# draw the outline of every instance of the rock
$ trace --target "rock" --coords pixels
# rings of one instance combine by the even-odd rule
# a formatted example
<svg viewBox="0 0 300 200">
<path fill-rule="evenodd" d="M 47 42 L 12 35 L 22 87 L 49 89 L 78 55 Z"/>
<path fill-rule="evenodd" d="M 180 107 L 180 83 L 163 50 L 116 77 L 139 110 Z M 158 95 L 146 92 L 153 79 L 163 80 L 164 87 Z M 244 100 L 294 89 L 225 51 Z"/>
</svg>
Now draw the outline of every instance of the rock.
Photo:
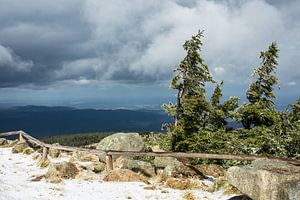
<svg viewBox="0 0 300 200">
<path fill-rule="evenodd" d="M 169 157 L 155 157 L 154 160 L 154 166 L 157 168 L 165 168 L 167 166 L 178 166 L 183 164 L 176 159 L 177 158 Z M 164 152 L 164 150 L 160 149 L 158 145 L 151 147 L 152 151 L 155 152 Z"/>
<path fill-rule="evenodd" d="M 120 157 L 116 160 L 115 165 L 116 167 L 122 169 L 129 169 L 135 172 L 140 173 L 147 177 L 151 177 L 156 175 L 154 167 L 149 163 L 142 161 L 129 159 L 124 157 Z"/>
<path fill-rule="evenodd" d="M 4 146 L 8 145 L 8 141 L 4 138 L 0 138 L 0 146 Z"/>
<path fill-rule="evenodd" d="M 98 145 L 97 144 L 97 149 L 103 150 L 107 150 L 126 151 L 142 151 L 144 147 L 144 143 L 142 137 L 137 133 L 118 133 L 111 135 L 102 139 Z"/>
<path fill-rule="evenodd" d="M 63 162 L 59 163 L 51 163 L 47 172 L 45 175 L 45 178 L 50 182 L 60 182 L 62 178 L 63 179 L 73 179 L 78 175 L 79 171 L 74 163 L 66 162 Z"/>
<path fill-rule="evenodd" d="M 164 168 L 163 175 L 164 178 L 173 177 L 178 178 L 187 177 L 191 177 L 198 176 L 202 178 L 202 174 L 201 173 L 199 174 L 197 170 L 198 169 L 193 169 L 189 167 L 182 164 L 182 163 L 179 165 L 170 165 Z"/>
<path fill-rule="evenodd" d="M 14 146 L 12 149 L 12 152 L 15 153 L 22 153 L 25 149 L 29 147 L 28 143 L 24 141 L 21 141 L 19 142 L 15 145 Z"/>
<path fill-rule="evenodd" d="M 33 148 L 29 147 L 28 147 L 24 149 L 22 153 L 28 155 L 29 155 L 35 152 Z"/>
<path fill-rule="evenodd" d="M 197 165 L 196 168 L 202 173 L 207 176 L 211 176 L 217 178 L 221 176 L 224 176 L 225 172 L 224 168 L 222 166 L 214 164 L 199 164 L 201 165 Z"/>
<path fill-rule="evenodd" d="M 78 164 L 80 168 L 84 169 L 82 170 L 87 170 L 95 173 L 99 173 L 105 170 L 106 166 L 106 164 L 102 162 L 97 161 L 95 162 L 79 162 L 75 163 Z"/>
<path fill-rule="evenodd" d="M 99 156 L 94 154 L 82 151 L 75 151 L 77 152 L 73 152 L 72 157 L 79 160 L 84 162 L 87 161 L 99 162 L 100 158 Z M 101 160 L 103 160 L 102 158 Z"/>
<path fill-rule="evenodd" d="M 251 165 L 240 167 L 232 167 L 227 170 L 226 175 L 229 182 L 243 193 L 247 195 L 254 200 L 258 199 L 259 200 L 289 200 L 300 199 L 300 167 L 292 165 L 287 162 L 283 161 L 264 159 L 254 160 Z"/>
<path fill-rule="evenodd" d="M 166 181 L 166 185 L 171 188 L 176 189 L 182 190 L 191 189 L 191 181 L 188 179 L 171 178 L 170 179 L 169 177 Z"/>
<path fill-rule="evenodd" d="M 98 179 L 97 175 L 96 177 L 94 173 L 92 173 L 84 171 L 80 171 L 78 175 L 77 174 L 76 179 L 80 179 L 86 181 L 94 180 Z"/>
<path fill-rule="evenodd" d="M 20 141 L 16 139 L 17 140 L 9 140 L 8 142 L 8 146 L 11 147 L 13 147 Z"/>
<path fill-rule="evenodd" d="M 40 160 L 42 157 L 40 153 L 36 151 L 35 151 L 32 156 L 32 159 L 36 160 Z"/>
<path fill-rule="evenodd" d="M 106 181 L 126 182 L 145 182 L 146 180 L 146 178 L 140 175 L 139 174 L 127 169 L 116 169 L 111 171 L 105 176 L 103 180 Z"/>
<path fill-rule="evenodd" d="M 91 167 L 93 172 L 98 173 L 99 173 L 105 170 L 106 168 L 106 164 L 101 162 L 94 162 L 89 166 Z"/>
<path fill-rule="evenodd" d="M 168 166 L 179 166 L 183 164 L 176 159 L 177 158 L 169 157 L 155 157 L 154 162 L 155 167 L 160 168 L 164 168 Z"/>
<path fill-rule="evenodd" d="M 246 195 L 240 195 L 238 196 L 231 197 L 230 199 L 227 200 L 253 200 L 251 198 Z"/>
<path fill-rule="evenodd" d="M 57 149 L 50 148 L 48 154 L 49 156 L 53 158 L 57 158 L 61 156 L 61 151 Z M 59 143 L 54 143 L 56 144 L 52 144 L 55 146 L 59 145 Z"/>
</svg>

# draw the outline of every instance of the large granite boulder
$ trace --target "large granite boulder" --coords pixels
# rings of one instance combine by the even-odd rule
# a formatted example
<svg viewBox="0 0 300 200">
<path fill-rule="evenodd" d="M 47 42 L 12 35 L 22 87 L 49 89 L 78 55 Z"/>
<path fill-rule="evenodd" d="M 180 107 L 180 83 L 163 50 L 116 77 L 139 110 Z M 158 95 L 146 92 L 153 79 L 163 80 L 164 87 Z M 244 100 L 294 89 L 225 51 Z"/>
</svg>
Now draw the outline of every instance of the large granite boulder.
<svg viewBox="0 0 300 200">
<path fill-rule="evenodd" d="M 234 186 L 242 192 L 250 197 L 255 200 L 293 200 L 300 199 L 300 167 L 288 163 L 284 161 L 271 160 L 267 159 L 260 159 L 252 162 L 252 164 L 247 166 L 239 167 L 235 166 L 228 169 L 226 173 L 226 176 L 230 184 Z"/>
<path fill-rule="evenodd" d="M 116 168 L 125 169 L 129 169 L 135 172 L 140 173 L 147 177 L 151 177 L 156 175 L 154 167 L 149 163 L 143 161 L 135 160 L 123 157 L 119 157 L 114 164 Z"/>
<path fill-rule="evenodd" d="M 99 144 L 97 145 L 97 149 L 103 150 L 107 150 L 126 151 L 142 151 L 144 147 L 144 143 L 142 137 L 137 133 L 118 133 L 111 135 L 101 140 Z"/>
</svg>

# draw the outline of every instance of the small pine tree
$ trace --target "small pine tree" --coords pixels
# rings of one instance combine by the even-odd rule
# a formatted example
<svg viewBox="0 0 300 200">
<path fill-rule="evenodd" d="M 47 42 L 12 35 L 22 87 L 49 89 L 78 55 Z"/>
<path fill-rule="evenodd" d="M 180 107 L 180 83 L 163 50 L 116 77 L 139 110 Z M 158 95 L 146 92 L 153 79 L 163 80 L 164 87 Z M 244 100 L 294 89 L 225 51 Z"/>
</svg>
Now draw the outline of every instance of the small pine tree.
<svg viewBox="0 0 300 200">
<path fill-rule="evenodd" d="M 260 66 L 254 70 L 252 76 L 257 77 L 256 81 L 252 83 L 246 93 L 249 103 L 246 104 L 240 107 L 239 112 L 241 115 L 241 122 L 243 123 L 244 127 L 248 129 L 255 126 L 270 126 L 274 124 L 279 118 L 279 114 L 275 111 L 274 106 L 275 105 L 272 99 L 276 98 L 275 94 L 273 89 L 274 85 L 278 84 L 278 80 L 275 75 L 275 71 L 277 66 L 278 50 L 276 43 L 273 42 L 269 47 L 267 51 L 261 53 L 260 58 L 263 60 Z"/>
</svg>

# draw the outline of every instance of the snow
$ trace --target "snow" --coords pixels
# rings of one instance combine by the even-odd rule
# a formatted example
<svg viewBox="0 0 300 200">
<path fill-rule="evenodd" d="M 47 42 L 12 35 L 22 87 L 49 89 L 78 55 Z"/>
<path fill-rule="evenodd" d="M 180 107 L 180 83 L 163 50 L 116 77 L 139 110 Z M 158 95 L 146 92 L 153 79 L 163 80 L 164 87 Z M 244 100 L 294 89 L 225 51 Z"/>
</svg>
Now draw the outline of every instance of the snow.
<svg viewBox="0 0 300 200">
<path fill-rule="evenodd" d="M 76 180 L 64 180 L 64 183 L 54 184 L 48 183 L 43 179 L 37 182 L 31 181 L 32 178 L 46 173 L 47 169 L 42 169 L 37 166 L 37 161 L 33 160 L 30 156 L 22 154 L 13 154 L 10 148 L 0 148 L 0 200 L 49 200 L 83 200 L 87 199 L 90 200 L 94 199 L 113 200 L 133 199 L 134 200 L 157 200 L 161 199 L 168 200 L 175 200 L 183 199 L 184 194 L 189 191 L 176 190 L 164 187 L 156 190 L 149 190 L 143 189 L 147 184 L 136 182 L 106 182 L 94 180 L 90 181 Z M 222 191 L 211 193 L 200 190 L 190 190 L 189 192 L 193 193 L 196 199 L 207 200 L 214 200 L 212 199 L 225 200 L 233 196 L 224 195 Z"/>
</svg>

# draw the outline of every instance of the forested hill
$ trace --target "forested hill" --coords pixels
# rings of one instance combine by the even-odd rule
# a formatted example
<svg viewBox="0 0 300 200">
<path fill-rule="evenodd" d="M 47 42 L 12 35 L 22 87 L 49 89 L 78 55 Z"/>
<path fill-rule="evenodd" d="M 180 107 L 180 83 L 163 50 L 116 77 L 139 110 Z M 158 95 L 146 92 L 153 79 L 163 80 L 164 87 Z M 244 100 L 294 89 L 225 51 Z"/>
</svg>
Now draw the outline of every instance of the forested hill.
<svg viewBox="0 0 300 200">
<path fill-rule="evenodd" d="M 0 132 L 16 130 L 23 130 L 34 136 L 41 136 L 52 135 L 87 132 L 106 131 L 160 131 L 162 123 L 169 122 L 171 119 L 163 111 L 145 110 L 123 110 L 125 109 L 109 110 L 83 109 L 78 109 L 67 107 L 55 107 L 33 106 L 23 106 L 25 107 L 4 108 L 0 109 Z"/>
</svg>

